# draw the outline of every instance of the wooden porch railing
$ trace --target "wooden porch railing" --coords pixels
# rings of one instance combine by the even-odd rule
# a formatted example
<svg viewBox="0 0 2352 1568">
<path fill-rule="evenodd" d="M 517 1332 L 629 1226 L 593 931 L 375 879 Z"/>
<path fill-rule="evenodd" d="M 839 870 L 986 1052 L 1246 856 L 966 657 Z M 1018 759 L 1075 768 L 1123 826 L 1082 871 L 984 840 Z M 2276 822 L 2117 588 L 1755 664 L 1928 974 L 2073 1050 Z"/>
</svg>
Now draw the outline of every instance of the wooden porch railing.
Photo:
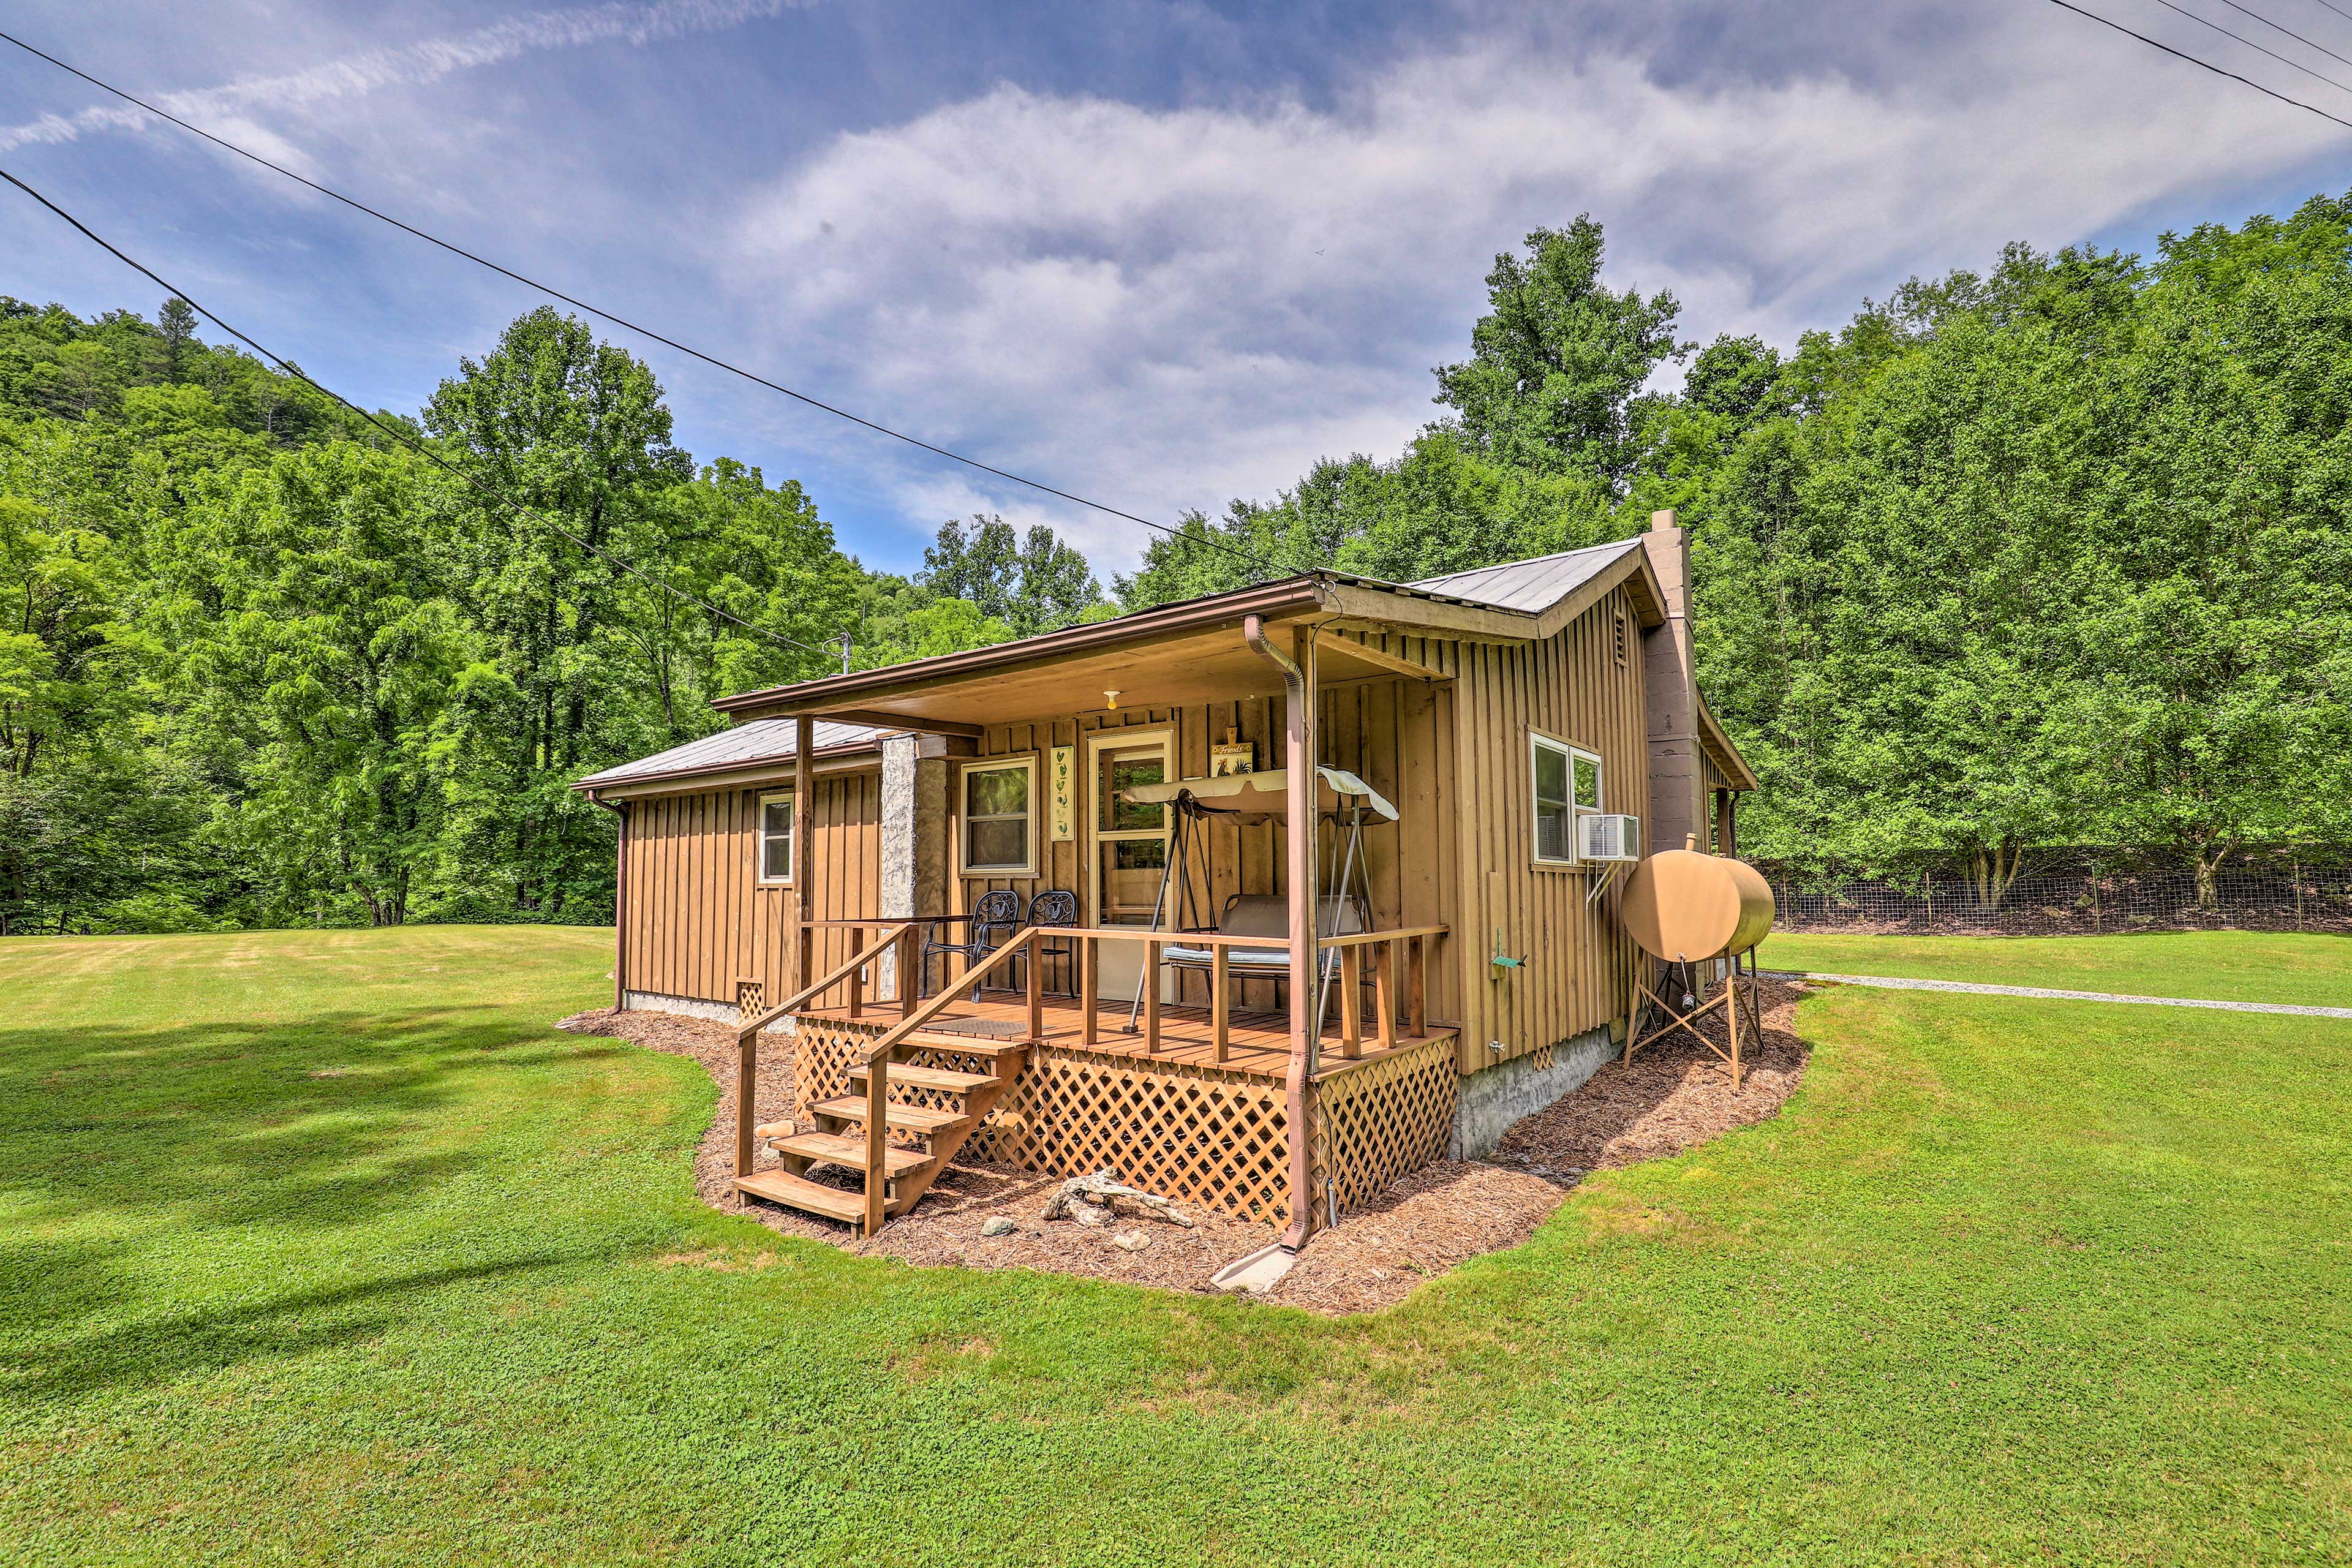
<svg viewBox="0 0 2352 1568">
<path fill-rule="evenodd" d="M 1079 943 L 1079 1003 L 1082 1045 L 1094 1047 L 1099 1039 L 1097 942 L 1104 938 L 1144 944 L 1142 1028 L 1146 1054 L 1157 1054 L 1160 1047 L 1160 949 L 1169 944 L 1212 949 L 1210 1015 L 1213 1060 L 1221 1064 L 1228 1060 L 1233 976 L 1229 952 L 1237 948 L 1287 954 L 1289 938 L 1171 931 L 1142 928 L 1048 928 L 1044 934 L 1055 940 L 1076 939 Z M 1361 1009 L 1362 954 L 1367 947 L 1373 949 L 1376 1044 L 1392 1049 L 1397 1041 L 1396 947 L 1403 946 L 1406 1026 L 1414 1037 L 1425 1034 L 1429 942 L 1449 933 L 1444 924 L 1318 938 L 1318 946 L 1339 952 L 1340 1054 L 1349 1059 L 1360 1058 L 1365 1037 Z"/>
<path fill-rule="evenodd" d="M 894 942 L 898 949 L 898 1002 L 902 1019 L 916 1012 L 913 959 L 918 921 L 824 921 L 851 929 L 851 955 L 843 964 L 740 1026 L 738 1037 L 736 1176 L 750 1175 L 753 1163 L 757 1058 L 759 1033 L 843 982 L 849 984 L 851 1017 L 858 1017 L 863 1012 L 864 971 Z M 803 928 L 802 973 L 810 966 L 809 931 Z M 883 934 L 868 952 L 863 938 L 867 929 L 879 929 Z"/>
<path fill-rule="evenodd" d="M 1442 924 L 1319 938 L 1318 946 L 1339 952 L 1340 1049 L 1344 1058 L 1360 1058 L 1364 1037 L 1360 1014 L 1363 952 L 1372 949 L 1376 1044 L 1384 1050 L 1397 1044 L 1396 948 L 1404 946 L 1405 1018 L 1408 1031 L 1416 1037 L 1426 1033 L 1427 963 L 1430 942 L 1447 935 L 1449 928 Z"/>
<path fill-rule="evenodd" d="M 1018 958 L 1024 958 L 1027 1033 L 1033 1042 L 1044 1037 L 1044 997 L 1037 946 L 1045 942 L 1078 942 L 1082 1044 L 1098 1044 L 1098 943 L 1105 939 L 1144 943 L 1143 1037 L 1147 1055 L 1160 1049 L 1161 1005 L 1159 996 L 1159 948 L 1171 942 L 1212 949 L 1212 1055 L 1219 1064 L 1228 1059 L 1232 974 L 1228 955 L 1233 948 L 1288 952 L 1288 939 L 1129 928 L 1025 927 L 935 994 L 918 1004 L 911 961 L 914 931 L 922 922 L 839 922 L 852 931 L 853 952 L 845 963 L 740 1027 L 738 1040 L 736 1174 L 752 1172 L 758 1036 L 762 1029 L 845 980 L 852 984 L 851 1017 L 858 1016 L 858 973 L 885 945 L 898 944 L 899 1019 L 866 1053 L 866 1235 L 877 1234 L 887 1217 L 887 1184 L 879 1175 L 887 1159 L 888 1066 L 898 1051 L 930 1021 Z M 1360 994 L 1364 950 L 1373 950 L 1374 1040 L 1384 1050 L 1397 1044 L 1396 949 L 1404 947 L 1405 1025 L 1415 1037 L 1426 1034 L 1427 956 L 1432 940 L 1447 935 L 1448 927 L 1437 925 L 1322 938 L 1319 944 L 1339 952 L 1340 1051 L 1345 1058 L 1360 1058 L 1365 1037 Z M 873 950 L 866 949 L 861 937 L 869 926 L 884 932 Z M 1292 997 L 1291 1006 L 1309 1005 L 1307 998 Z"/>
</svg>

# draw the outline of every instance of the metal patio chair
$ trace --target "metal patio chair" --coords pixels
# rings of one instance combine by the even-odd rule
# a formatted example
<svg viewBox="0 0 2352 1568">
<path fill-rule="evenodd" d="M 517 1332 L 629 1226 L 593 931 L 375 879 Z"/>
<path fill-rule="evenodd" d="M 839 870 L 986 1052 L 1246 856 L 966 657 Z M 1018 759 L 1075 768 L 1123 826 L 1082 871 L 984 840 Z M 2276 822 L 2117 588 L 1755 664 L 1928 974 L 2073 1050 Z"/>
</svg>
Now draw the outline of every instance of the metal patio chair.
<svg viewBox="0 0 2352 1568">
<path fill-rule="evenodd" d="M 924 944 L 920 966 L 921 980 L 929 990 L 931 957 L 935 954 L 960 954 L 969 966 L 979 964 L 1023 926 L 1023 907 L 1019 893 L 1000 889 L 982 894 L 968 917 L 952 917 L 969 921 L 970 938 L 962 942 L 940 940 L 940 927 L 935 925 Z"/>
<path fill-rule="evenodd" d="M 1075 891 L 1054 889 L 1035 895 L 1029 902 L 1025 922 L 1031 927 L 1076 928 L 1078 924 L 1078 901 Z M 1048 956 L 1059 956 L 1064 960 L 1065 989 L 1055 994 L 1076 997 L 1075 968 L 1078 958 L 1078 944 L 1076 939 L 1055 940 L 1042 939 L 1032 948 L 1032 956 L 1041 962 Z"/>
</svg>

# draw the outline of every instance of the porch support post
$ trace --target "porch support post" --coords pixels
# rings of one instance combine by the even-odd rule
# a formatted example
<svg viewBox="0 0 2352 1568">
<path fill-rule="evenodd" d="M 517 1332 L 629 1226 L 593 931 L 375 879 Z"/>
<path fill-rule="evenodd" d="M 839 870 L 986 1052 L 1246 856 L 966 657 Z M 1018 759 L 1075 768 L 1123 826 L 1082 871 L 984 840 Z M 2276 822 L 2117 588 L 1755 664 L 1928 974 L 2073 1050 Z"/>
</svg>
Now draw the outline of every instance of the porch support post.
<svg viewBox="0 0 2352 1568">
<path fill-rule="evenodd" d="M 1313 1229 L 1313 1079 L 1316 1029 L 1311 1005 L 1316 983 L 1316 759 L 1318 754 L 1315 652 L 1312 628 L 1294 626 L 1290 655 L 1275 647 L 1267 637 L 1260 616 L 1244 616 L 1242 629 L 1246 646 L 1281 672 L 1285 683 L 1287 910 L 1288 917 L 1289 1057 L 1286 1077 L 1286 1115 L 1288 1143 L 1288 1224 L 1280 1244 L 1295 1252 Z"/>
<path fill-rule="evenodd" d="M 1290 1225 L 1284 1239 L 1291 1245 L 1302 1244 L 1314 1228 L 1312 1100 L 1317 1039 L 1315 1007 L 1318 972 L 1317 763 L 1319 747 L 1315 643 L 1311 627 L 1293 629 L 1292 660 L 1300 677 L 1286 700 L 1286 753 L 1287 807 L 1286 871 L 1288 905 L 1290 1056 L 1286 1072 L 1286 1119 L 1290 1148 Z"/>
<path fill-rule="evenodd" d="M 812 984 L 815 963 L 813 935 L 808 924 L 812 910 L 810 890 L 814 881 L 814 719 L 803 714 L 795 719 L 795 778 L 791 869 L 795 915 L 798 963 L 793 989 L 795 993 Z"/>
</svg>

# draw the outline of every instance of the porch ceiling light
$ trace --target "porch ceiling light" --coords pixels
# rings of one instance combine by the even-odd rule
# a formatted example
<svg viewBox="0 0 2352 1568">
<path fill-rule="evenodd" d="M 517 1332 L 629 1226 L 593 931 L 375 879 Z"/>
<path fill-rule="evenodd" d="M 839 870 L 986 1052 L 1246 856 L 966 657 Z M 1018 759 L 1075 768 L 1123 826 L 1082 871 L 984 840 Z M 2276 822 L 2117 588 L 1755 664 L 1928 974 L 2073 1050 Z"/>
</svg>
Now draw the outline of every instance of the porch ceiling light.
<svg viewBox="0 0 2352 1568">
<path fill-rule="evenodd" d="M 1119 707 L 1120 689 L 1108 689 L 1104 691 L 1106 709 L 1115 710 Z"/>
</svg>

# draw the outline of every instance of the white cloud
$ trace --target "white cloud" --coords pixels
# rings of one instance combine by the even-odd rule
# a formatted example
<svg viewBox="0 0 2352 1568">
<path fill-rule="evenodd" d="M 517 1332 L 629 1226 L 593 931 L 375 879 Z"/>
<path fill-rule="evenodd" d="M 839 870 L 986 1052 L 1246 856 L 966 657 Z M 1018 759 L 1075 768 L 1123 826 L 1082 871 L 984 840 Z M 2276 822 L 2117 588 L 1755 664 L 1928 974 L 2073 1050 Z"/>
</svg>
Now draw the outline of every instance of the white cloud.
<svg viewBox="0 0 2352 1568">
<path fill-rule="evenodd" d="M 263 111 L 298 110 L 397 86 L 417 86 L 536 52 L 615 42 L 635 45 L 692 34 L 727 29 L 816 4 L 818 0 L 659 0 L 650 5 L 615 3 L 583 8 L 528 12 L 466 33 L 394 47 L 371 49 L 291 73 L 250 78 L 215 88 L 145 95 L 161 109 L 269 156 L 274 137 L 260 133 L 250 117 Z M 69 142 L 91 132 L 144 127 L 152 118 L 140 110 L 110 100 L 66 117 L 53 114 L 0 130 L 0 153 L 31 143 Z"/>
<path fill-rule="evenodd" d="M 1146 516 L 1275 491 L 1320 454 L 1391 453 L 1431 414 L 1429 364 L 1461 353 L 1489 258 L 1530 228 L 1590 210 L 1609 227 L 1612 279 L 1676 289 L 1690 333 L 1759 331 L 1783 342 L 1910 272 L 1985 261 L 2008 238 L 2060 244 L 2122 221 L 2167 195 L 2284 168 L 2326 145 L 2328 128 L 2122 41 L 2047 26 L 2037 13 L 1990 17 L 1980 34 L 1880 86 L 1831 71 L 1761 82 L 1717 72 L 1698 86 L 1663 86 L 1650 59 L 1622 53 L 1561 53 L 1511 36 L 1385 68 L 1323 108 L 1295 101 L 1159 108 L 1003 86 L 881 130 L 843 135 L 744 205 L 722 265 L 735 297 L 769 336 L 772 357 L 812 367 L 850 405 Z M 910 515 L 1039 504 L 985 477 L 942 477 L 911 458 L 894 483 Z M 1055 520 L 1117 567 L 1141 545 L 1142 530 L 1045 502 Z"/>
</svg>

